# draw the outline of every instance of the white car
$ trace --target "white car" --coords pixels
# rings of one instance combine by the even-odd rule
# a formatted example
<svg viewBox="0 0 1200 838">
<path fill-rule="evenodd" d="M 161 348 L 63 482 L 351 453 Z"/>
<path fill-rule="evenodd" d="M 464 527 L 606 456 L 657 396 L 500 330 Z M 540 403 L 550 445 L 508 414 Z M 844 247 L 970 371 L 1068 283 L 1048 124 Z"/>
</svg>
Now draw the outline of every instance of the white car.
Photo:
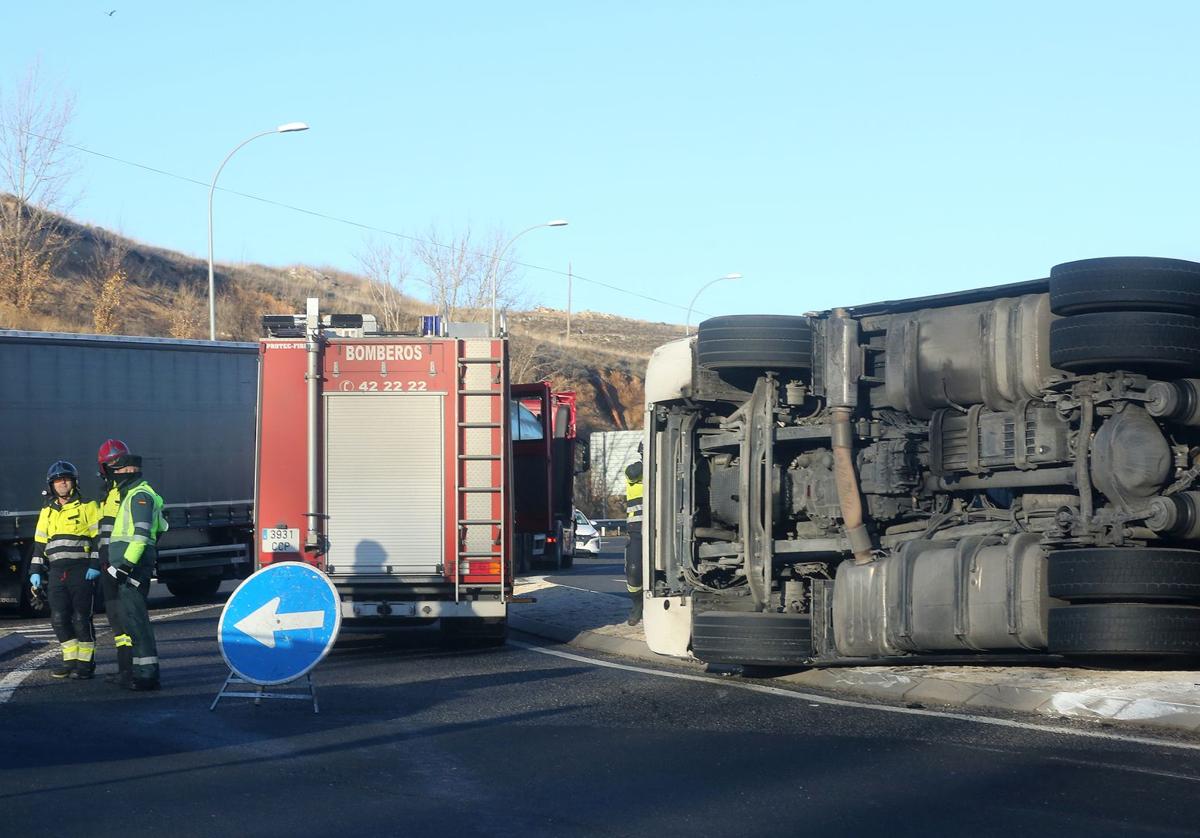
<svg viewBox="0 0 1200 838">
<path fill-rule="evenodd" d="M 597 527 L 577 508 L 574 512 L 575 535 L 574 539 L 575 553 L 582 552 L 597 556 L 600 552 L 600 536 Z"/>
</svg>

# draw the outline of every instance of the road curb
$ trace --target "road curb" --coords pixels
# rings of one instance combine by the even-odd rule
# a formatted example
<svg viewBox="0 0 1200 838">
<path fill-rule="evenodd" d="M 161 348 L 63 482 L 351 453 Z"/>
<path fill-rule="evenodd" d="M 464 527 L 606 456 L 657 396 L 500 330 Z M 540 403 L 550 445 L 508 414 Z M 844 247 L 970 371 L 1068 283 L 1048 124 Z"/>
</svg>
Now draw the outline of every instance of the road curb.
<svg viewBox="0 0 1200 838">
<path fill-rule="evenodd" d="M 662 657 L 650 651 L 644 642 L 629 640 L 589 630 L 579 630 L 525 617 L 509 614 L 508 624 L 511 629 L 535 636 L 563 643 L 585 649 L 634 658 L 645 661 L 662 663 L 672 659 Z"/>
<path fill-rule="evenodd" d="M 0 659 L 17 653 L 31 645 L 31 641 L 23 635 L 16 632 L 12 632 L 7 634 L 0 636 Z"/>
<path fill-rule="evenodd" d="M 1083 720 L 1114 726 L 1146 728 L 1192 734 L 1200 732 L 1200 684 L 1195 690 L 1195 702 L 1171 701 L 1073 685 L 1070 672 L 1054 683 L 1035 686 L 979 683 L 921 674 L 908 668 L 898 673 L 895 667 L 830 667 L 782 676 L 778 679 L 797 687 L 825 691 L 858 698 L 949 709 L 987 710 L 1032 715 L 1048 718 Z M 517 631 L 587 650 L 623 656 L 657 664 L 683 661 L 654 654 L 644 643 L 585 629 L 580 629 L 509 614 L 509 626 Z M 1079 670 L 1081 681 L 1089 672 Z"/>
</svg>

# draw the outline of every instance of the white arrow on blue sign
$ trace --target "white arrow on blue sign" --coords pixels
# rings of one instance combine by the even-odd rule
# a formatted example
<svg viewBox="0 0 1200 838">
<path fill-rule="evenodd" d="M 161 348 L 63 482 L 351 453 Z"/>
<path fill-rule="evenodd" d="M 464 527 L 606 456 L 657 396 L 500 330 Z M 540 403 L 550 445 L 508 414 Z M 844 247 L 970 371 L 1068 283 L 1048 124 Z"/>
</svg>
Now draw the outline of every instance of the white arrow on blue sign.
<svg viewBox="0 0 1200 838">
<path fill-rule="evenodd" d="M 268 565 L 244 580 L 229 598 L 222 612 L 218 627 L 218 641 L 223 656 L 232 671 L 248 682 L 264 686 L 286 683 L 306 674 L 325 656 L 336 640 L 341 620 L 338 594 L 333 584 L 324 573 L 306 564 L 288 561 Z"/>
</svg>

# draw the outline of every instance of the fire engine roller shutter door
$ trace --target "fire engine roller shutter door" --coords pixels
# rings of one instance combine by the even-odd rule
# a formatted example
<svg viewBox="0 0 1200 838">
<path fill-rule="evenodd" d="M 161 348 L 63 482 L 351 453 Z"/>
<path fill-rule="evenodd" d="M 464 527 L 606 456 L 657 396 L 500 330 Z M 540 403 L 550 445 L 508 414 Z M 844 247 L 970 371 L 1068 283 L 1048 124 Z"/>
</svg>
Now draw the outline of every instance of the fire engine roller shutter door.
<svg viewBox="0 0 1200 838">
<path fill-rule="evenodd" d="M 443 395 L 439 394 L 331 394 L 326 397 L 326 505 L 330 551 L 328 559 L 332 575 L 439 575 L 443 557 Z"/>
</svg>

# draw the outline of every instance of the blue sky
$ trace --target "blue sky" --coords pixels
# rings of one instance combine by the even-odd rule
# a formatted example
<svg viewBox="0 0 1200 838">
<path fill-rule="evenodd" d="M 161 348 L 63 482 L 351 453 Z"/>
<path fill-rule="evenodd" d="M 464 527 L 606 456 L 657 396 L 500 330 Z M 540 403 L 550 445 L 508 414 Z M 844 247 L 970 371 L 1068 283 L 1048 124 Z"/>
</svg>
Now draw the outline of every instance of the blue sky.
<svg viewBox="0 0 1200 838">
<path fill-rule="evenodd" d="M 0 57 L 0 85 L 9 86 L 32 60 L 78 98 L 73 140 L 91 150 L 207 182 L 226 153 L 249 135 L 295 119 L 311 124 L 308 133 L 262 137 L 239 151 L 221 175 L 221 187 L 400 233 L 502 229 L 508 234 L 550 219 L 567 218 L 571 226 L 526 234 L 510 253 L 526 265 L 523 284 L 534 303 L 565 307 L 565 269 L 633 293 L 576 281 L 574 307 L 678 323 L 698 287 L 733 270 L 745 279 L 713 285 L 696 305 L 705 313 L 802 311 L 1039 277 L 1057 262 L 1108 254 L 1200 258 L 1197 242 L 1198 32 L 1200 4 L 1075 2 L 639 3 L 125 2 L 8 3 L 0 4 L 0 25 L 11 34 Z M 77 218 L 200 257 L 206 253 L 207 188 L 81 153 Z M 365 233 L 352 226 L 219 192 L 215 212 L 217 260 L 355 267 Z"/>
</svg>

